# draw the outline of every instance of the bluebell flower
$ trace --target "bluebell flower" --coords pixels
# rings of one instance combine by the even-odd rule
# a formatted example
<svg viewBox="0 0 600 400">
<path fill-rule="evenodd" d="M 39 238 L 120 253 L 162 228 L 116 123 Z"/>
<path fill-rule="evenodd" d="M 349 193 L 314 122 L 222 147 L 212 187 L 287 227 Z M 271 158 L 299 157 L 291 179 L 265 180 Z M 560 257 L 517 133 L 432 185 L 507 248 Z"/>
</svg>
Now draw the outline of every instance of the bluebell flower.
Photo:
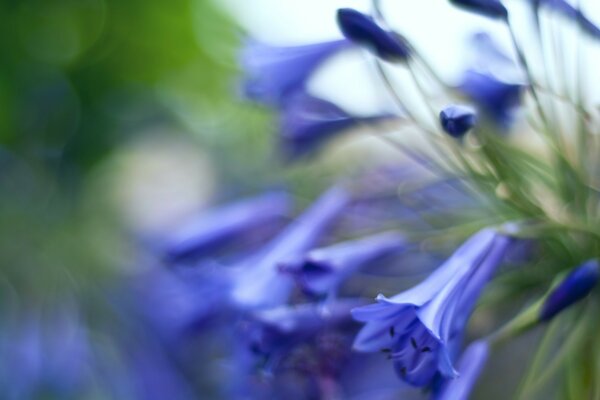
<svg viewBox="0 0 600 400">
<path fill-rule="evenodd" d="M 381 58 L 388 61 L 402 61 L 407 59 L 410 55 L 410 50 L 406 40 L 399 35 L 385 30 L 376 23 L 373 18 L 353 9 L 347 8 L 338 9 L 337 16 L 337 21 L 341 31 L 346 38 L 360 45 L 365 47 Z"/>
<path fill-rule="evenodd" d="M 494 229 L 484 229 L 473 236 L 458 249 L 450 258 L 424 281 L 411 289 L 389 298 L 379 295 L 377 299 L 378 303 L 352 310 L 355 320 L 367 322 L 356 338 L 354 345 L 356 350 L 370 352 L 383 350 L 390 352 L 398 375 L 406 382 L 415 386 L 426 386 L 431 384 L 436 376 L 447 378 L 456 377 L 451 358 L 450 340 L 460 335 L 476 301 L 481 291 L 501 261 L 512 239 L 498 234 Z"/>
<path fill-rule="evenodd" d="M 202 214 L 196 218 L 191 219 L 179 229 L 170 235 L 165 246 L 165 253 L 168 261 L 179 261 L 191 257 L 199 257 L 214 254 L 217 248 L 239 239 L 257 229 L 278 221 L 290 211 L 291 201 L 289 196 L 282 192 L 272 192 L 249 199 L 243 200 Z"/>
<path fill-rule="evenodd" d="M 500 0 L 449 0 L 451 4 L 464 9 L 487 17 L 493 18 L 508 19 L 508 12 Z"/>
<path fill-rule="evenodd" d="M 583 32 L 596 39 L 600 39 L 600 28 L 589 19 L 579 8 L 575 7 L 566 1 L 564 0 L 537 0 L 535 5 L 538 7 L 547 7 L 558 12 L 568 18 L 576 22 L 582 31 Z"/>
<path fill-rule="evenodd" d="M 331 56 L 351 45 L 347 40 L 343 39 L 320 43 L 296 46 L 271 46 L 253 41 L 248 42 L 242 52 L 241 62 L 246 74 L 244 85 L 245 95 L 250 99 L 272 105 L 279 105 L 284 103 L 289 95 L 298 90 L 303 89 L 306 82 L 315 69 Z"/>
<path fill-rule="evenodd" d="M 359 124 L 374 123 L 391 117 L 389 114 L 369 117 L 353 117 L 331 102 L 312 96 L 305 92 L 298 92 L 290 98 L 283 110 L 280 125 L 280 138 L 282 150 L 288 159 L 293 159 L 311 154 L 330 139 Z"/>
<path fill-rule="evenodd" d="M 464 73 L 462 82 L 458 85 L 458 90 L 470 98 L 478 107 L 482 114 L 495 124 L 506 130 L 513 122 L 515 109 L 520 105 L 521 99 L 525 86 L 519 83 L 512 83 L 501 80 L 491 74 L 470 69 Z"/>
<path fill-rule="evenodd" d="M 303 252 L 314 246 L 326 229 L 344 209 L 348 204 L 350 197 L 345 191 L 338 187 L 334 187 L 328 191 L 272 241 L 256 259 L 252 259 L 240 267 L 235 276 L 231 296 L 234 303 L 240 308 L 261 308 L 278 306 L 284 303 L 287 299 L 293 286 L 293 279 L 288 275 L 281 272 L 278 267 L 279 263 L 286 259 Z"/>
<path fill-rule="evenodd" d="M 335 292 L 344 281 L 359 269 L 381 257 L 405 249 L 406 241 L 402 235 L 390 232 L 371 236 L 361 239 L 344 242 L 328 247 L 312 250 L 296 259 L 281 263 L 282 271 L 292 273 L 299 285 L 305 293 L 317 296 Z"/>
<path fill-rule="evenodd" d="M 445 107 L 440 113 L 440 122 L 444 131 L 454 138 L 459 138 L 465 135 L 468 131 L 474 127 L 477 121 L 477 116 L 473 109 L 469 107 L 458 105 Z"/>
<path fill-rule="evenodd" d="M 600 272 L 598 260 L 593 259 L 586 262 L 572 271 L 552 290 L 545 300 L 540 310 L 540 321 L 547 321 L 551 319 L 557 314 L 574 303 L 586 297 L 592 290 L 598 282 Z"/>
<path fill-rule="evenodd" d="M 439 389 L 434 392 L 433 400 L 468 400 L 472 390 L 487 360 L 489 352 L 489 344 L 485 341 L 476 341 L 467 347 L 463 353 L 457 364 L 457 368 L 460 375 L 453 379 L 449 379 L 444 382 Z"/>
</svg>

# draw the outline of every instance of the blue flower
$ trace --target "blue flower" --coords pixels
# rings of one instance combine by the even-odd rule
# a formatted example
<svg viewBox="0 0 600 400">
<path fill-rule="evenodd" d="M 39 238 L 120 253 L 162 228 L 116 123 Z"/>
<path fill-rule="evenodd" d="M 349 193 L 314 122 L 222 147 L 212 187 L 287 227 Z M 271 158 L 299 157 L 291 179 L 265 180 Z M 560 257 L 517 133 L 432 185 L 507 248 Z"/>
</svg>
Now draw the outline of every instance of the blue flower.
<svg viewBox="0 0 600 400">
<path fill-rule="evenodd" d="M 508 12 L 502 3 L 498 0 L 450 0 L 450 3 L 456 6 L 464 9 L 487 17 L 493 18 L 508 19 Z"/>
<path fill-rule="evenodd" d="M 467 347 L 457 364 L 458 371 L 460 375 L 456 378 L 446 380 L 439 389 L 435 391 L 433 398 L 436 400 L 467 400 L 487 360 L 489 352 L 489 344 L 485 341 L 476 341 Z"/>
<path fill-rule="evenodd" d="M 392 116 L 384 115 L 369 117 L 357 117 L 351 116 L 334 104 L 328 101 L 314 97 L 303 91 L 292 95 L 282 112 L 280 124 L 280 139 L 283 152 L 288 159 L 293 159 L 307 155 L 311 153 L 335 136 L 361 123 L 373 123 Z"/>
<path fill-rule="evenodd" d="M 378 303 L 353 310 L 354 319 L 367 323 L 355 339 L 354 348 L 360 351 L 370 352 L 383 350 L 389 352 L 398 375 L 406 382 L 415 386 L 430 386 L 436 376 L 440 375 L 445 378 L 454 378 L 457 374 L 452 365 L 452 341 L 460 337 L 471 311 L 483 288 L 501 261 L 511 242 L 511 238 L 498 234 L 494 229 L 484 229 L 473 236 L 458 249 L 450 258 L 424 281 L 411 289 L 389 298 L 379 295 L 377 299 Z"/>
<path fill-rule="evenodd" d="M 338 24 L 344 36 L 348 39 L 360 45 L 364 46 L 381 58 L 388 61 L 402 61 L 407 59 L 410 54 L 410 49 L 404 38 L 392 32 L 389 32 L 381 28 L 371 17 L 349 8 L 343 8 L 338 10 L 337 15 Z"/>
<path fill-rule="evenodd" d="M 242 52 L 241 62 L 247 78 L 244 84 L 245 95 L 250 99 L 272 105 L 278 105 L 284 103 L 287 96 L 298 90 L 302 90 L 310 75 L 328 58 L 337 52 L 350 46 L 350 42 L 342 39 L 333 41 L 297 46 L 271 46 L 253 41 L 248 42 Z"/>
<path fill-rule="evenodd" d="M 290 198 L 287 194 L 280 192 L 273 192 L 225 206 L 201 215 L 189 221 L 170 236 L 165 247 L 165 253 L 168 261 L 179 261 L 192 257 L 199 257 L 214 254 L 216 249 L 253 232 L 258 228 L 262 228 L 266 225 L 278 221 L 289 212 L 291 203 Z"/>
<path fill-rule="evenodd" d="M 511 83 L 501 80 L 490 74 L 470 69 L 465 72 L 461 83 L 458 87 L 458 90 L 465 94 L 477 105 L 484 116 L 500 127 L 504 129 L 508 128 L 513 121 L 513 115 L 514 111 L 520 104 L 524 86 L 519 83 Z"/>
<path fill-rule="evenodd" d="M 335 301 L 325 306 L 315 303 L 309 303 L 292 306 L 285 305 L 252 313 L 244 335 L 249 342 L 252 351 L 259 354 L 272 357 L 281 357 L 285 351 L 297 344 L 307 342 L 323 329 L 332 327 L 339 324 L 352 321 L 350 310 L 360 304 L 357 300 L 348 299 Z"/>
<path fill-rule="evenodd" d="M 328 247 L 312 250 L 298 258 L 281 264 L 282 270 L 293 274 L 297 282 L 304 292 L 313 295 L 323 295 L 337 291 L 342 282 L 359 269 L 381 257 L 404 249 L 406 244 L 405 238 L 397 233 L 383 233 L 356 240 L 344 242 Z"/>
<path fill-rule="evenodd" d="M 469 107 L 458 105 L 452 105 L 454 106 L 449 106 L 443 109 L 440 114 L 440 122 L 445 132 L 452 136 L 452 137 L 459 138 L 466 134 L 471 129 L 474 127 L 477 121 L 477 117 L 474 111 Z"/>
<path fill-rule="evenodd" d="M 250 260 L 239 268 L 235 276 L 231 293 L 232 300 L 239 308 L 265 308 L 277 306 L 285 303 L 293 286 L 293 279 L 288 275 L 281 272 L 278 267 L 279 263 L 290 257 L 306 251 L 314 245 L 326 229 L 344 209 L 350 200 L 349 195 L 342 189 L 335 187 L 328 191 L 269 244 L 259 256 Z"/>
<path fill-rule="evenodd" d="M 599 269 L 599 264 L 597 260 L 589 260 L 569 273 L 550 293 L 545 300 L 540 311 L 540 321 L 547 321 L 551 319 L 557 314 L 574 303 L 582 299 L 588 295 L 598 282 L 600 272 Z"/>
<path fill-rule="evenodd" d="M 581 30 L 593 38 L 600 39 L 600 28 L 582 13 L 580 9 L 575 7 L 564 0 L 537 0 L 536 7 L 545 6 L 558 12 L 577 23 Z"/>
</svg>

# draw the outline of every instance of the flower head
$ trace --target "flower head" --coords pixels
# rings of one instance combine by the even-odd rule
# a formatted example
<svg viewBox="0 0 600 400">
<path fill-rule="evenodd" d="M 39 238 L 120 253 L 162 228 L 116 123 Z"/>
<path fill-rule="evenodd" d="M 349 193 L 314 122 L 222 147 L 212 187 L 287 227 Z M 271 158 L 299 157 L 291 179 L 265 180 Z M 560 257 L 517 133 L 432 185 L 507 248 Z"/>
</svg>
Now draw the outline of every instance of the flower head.
<svg viewBox="0 0 600 400">
<path fill-rule="evenodd" d="M 302 89 L 310 76 L 326 59 L 351 45 L 347 40 L 336 40 L 327 42 L 296 46 L 290 46 L 284 47 L 267 45 L 253 41 L 247 43 L 242 53 L 242 65 L 247 77 L 244 83 L 244 91 L 246 96 L 253 100 L 273 105 L 279 105 L 285 103 L 287 96 L 298 90 Z"/>
<path fill-rule="evenodd" d="M 410 50 L 404 38 L 392 32 L 387 31 L 380 27 L 371 17 L 350 8 L 343 8 L 338 10 L 337 15 L 337 19 L 340 29 L 346 38 L 369 49 L 379 57 L 385 60 L 392 61 L 402 61 L 407 59 L 410 54 Z"/>
<path fill-rule="evenodd" d="M 344 242 L 328 247 L 312 250 L 298 258 L 282 263 L 281 267 L 283 271 L 293 274 L 304 292 L 314 295 L 323 295 L 335 292 L 341 283 L 360 268 L 385 255 L 404 249 L 406 243 L 404 237 L 395 233 L 384 233 L 357 240 Z"/>
<path fill-rule="evenodd" d="M 500 0 L 450 0 L 450 4 L 451 3 L 456 6 L 464 9 L 487 17 L 494 18 L 506 19 L 508 16 L 508 12 Z"/>
<path fill-rule="evenodd" d="M 354 348 L 360 351 L 390 351 L 397 372 L 403 380 L 415 386 L 429 386 L 438 374 L 448 379 L 457 376 L 451 362 L 450 341 L 459 336 L 481 291 L 501 261 L 511 241 L 508 237 L 499 234 L 492 229 L 484 229 L 473 236 L 458 249 L 448 260 L 419 285 L 390 298 L 379 295 L 377 299 L 378 303 L 353 310 L 354 319 L 367 323 L 355 339 Z"/>
<path fill-rule="evenodd" d="M 280 262 L 305 251 L 314 245 L 326 229 L 346 206 L 350 200 L 348 194 L 337 186 L 327 192 L 306 211 L 284 230 L 280 235 L 267 245 L 261 255 L 248 261 L 246 265 L 241 266 L 234 280 L 231 296 L 235 304 L 242 308 L 266 308 L 281 305 L 286 301 L 293 286 L 293 281 L 290 276 L 282 273 L 278 267 Z"/>
<path fill-rule="evenodd" d="M 282 149 L 287 158 L 293 159 L 310 154 L 335 136 L 361 123 L 371 123 L 390 117 L 389 115 L 385 115 L 369 117 L 353 117 L 331 102 L 312 96 L 302 91 L 292 95 L 284 108 L 281 119 L 280 136 Z"/>
</svg>

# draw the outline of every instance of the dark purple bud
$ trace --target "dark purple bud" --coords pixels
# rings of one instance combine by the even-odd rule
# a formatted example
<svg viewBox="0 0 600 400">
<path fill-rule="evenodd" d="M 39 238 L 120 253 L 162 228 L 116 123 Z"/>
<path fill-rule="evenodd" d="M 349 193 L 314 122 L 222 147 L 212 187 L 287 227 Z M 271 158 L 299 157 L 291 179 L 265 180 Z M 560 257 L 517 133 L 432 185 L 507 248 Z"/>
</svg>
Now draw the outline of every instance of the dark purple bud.
<svg viewBox="0 0 600 400">
<path fill-rule="evenodd" d="M 389 61 L 402 61 L 408 58 L 410 54 L 409 47 L 404 38 L 395 33 L 387 31 L 380 27 L 371 17 L 349 8 L 343 8 L 338 10 L 337 15 L 338 24 L 343 34 L 347 39 L 366 47 L 383 59 Z"/>
<path fill-rule="evenodd" d="M 566 308 L 587 296 L 596 285 L 599 277 L 599 266 L 598 261 L 594 259 L 586 262 L 569 273 L 566 278 L 551 291 L 541 308 L 540 317 L 540 321 L 547 321 Z"/>
<path fill-rule="evenodd" d="M 487 17 L 494 18 L 507 19 L 508 15 L 508 11 L 504 6 L 499 0 L 449 0 L 451 4 L 464 9 L 468 11 L 476 13 Z"/>
<path fill-rule="evenodd" d="M 474 127 L 477 121 L 476 113 L 469 107 L 458 105 L 453 105 L 447 107 L 440 112 L 440 122 L 445 132 L 451 136 L 457 138 L 461 137 Z"/>
</svg>

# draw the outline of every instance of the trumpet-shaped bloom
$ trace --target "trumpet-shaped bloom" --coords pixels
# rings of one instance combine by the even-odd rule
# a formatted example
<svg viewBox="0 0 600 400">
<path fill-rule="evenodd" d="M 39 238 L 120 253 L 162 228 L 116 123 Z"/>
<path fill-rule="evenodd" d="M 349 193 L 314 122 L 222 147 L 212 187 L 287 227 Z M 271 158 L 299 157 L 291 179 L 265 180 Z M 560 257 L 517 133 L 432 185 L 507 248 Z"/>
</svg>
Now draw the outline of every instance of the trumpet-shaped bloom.
<svg viewBox="0 0 600 400">
<path fill-rule="evenodd" d="M 474 111 L 469 107 L 458 105 L 450 106 L 443 109 L 440 114 L 440 122 L 445 132 L 452 136 L 452 137 L 459 138 L 465 135 L 468 131 L 474 127 L 477 121 L 477 117 Z"/>
<path fill-rule="evenodd" d="M 540 320 L 545 321 L 549 320 L 564 309 L 587 296 L 596 285 L 600 276 L 599 264 L 597 260 L 589 260 L 569 273 L 551 292 L 546 299 L 542 306 L 540 314 Z"/>
<path fill-rule="evenodd" d="M 355 339 L 354 347 L 360 351 L 390 351 L 398 375 L 406 382 L 415 386 L 429 386 L 436 376 L 440 375 L 445 378 L 454 378 L 457 374 L 452 365 L 450 341 L 460 336 L 475 303 L 481 291 L 501 261 L 511 242 L 510 238 L 499 234 L 492 229 L 484 229 L 473 236 L 458 249 L 448 260 L 419 285 L 390 298 L 378 295 L 377 303 L 353 310 L 354 319 L 367 323 Z"/>
<path fill-rule="evenodd" d="M 468 96 L 478 107 L 483 114 L 490 120 L 499 126 L 505 129 L 509 127 L 513 120 L 513 114 L 516 107 L 520 105 L 524 85 L 519 83 L 505 82 L 488 73 L 481 72 L 474 70 L 467 70 L 464 75 L 458 90 Z"/>
<path fill-rule="evenodd" d="M 231 294 L 234 303 L 243 308 L 262 308 L 278 306 L 286 301 L 293 286 L 293 279 L 279 270 L 278 265 L 282 261 L 307 250 L 314 245 L 326 229 L 346 206 L 350 199 L 348 193 L 336 187 L 331 189 L 320 198 L 316 203 L 288 227 L 276 238 L 267 247 L 260 257 L 249 261 L 250 265 L 242 266 L 235 277 Z"/>
<path fill-rule="evenodd" d="M 340 29 L 345 37 L 350 40 L 369 49 L 379 57 L 385 60 L 392 61 L 401 61 L 407 59 L 411 53 L 408 45 L 402 37 L 392 32 L 389 32 L 380 27 L 371 17 L 349 8 L 338 9 L 337 15 L 337 19 Z"/>
<path fill-rule="evenodd" d="M 477 341 L 468 346 L 462 355 L 457 365 L 459 374 L 458 378 L 446 380 L 433 396 L 434 400 L 468 400 L 471 392 L 487 360 L 489 352 L 489 346 L 487 342 L 483 341 Z"/>
<path fill-rule="evenodd" d="M 451 3 L 456 6 L 464 9 L 468 11 L 476 13 L 487 17 L 494 18 L 506 19 L 508 16 L 508 12 L 502 3 L 498 0 L 450 0 L 450 4 Z"/>
<path fill-rule="evenodd" d="M 292 159 L 307 155 L 314 151 L 329 140 L 360 123 L 372 123 L 391 116 L 385 115 L 370 117 L 357 117 L 351 116 L 334 104 L 328 101 L 314 97 L 304 92 L 299 92 L 290 98 L 283 111 L 280 130 L 281 149 L 287 158 Z"/>
<path fill-rule="evenodd" d="M 406 244 L 404 237 L 396 233 L 384 233 L 365 238 L 341 243 L 328 247 L 312 250 L 299 258 L 281 264 L 282 271 L 291 272 L 304 292 L 314 295 L 323 295 L 336 291 L 343 281 L 349 277 L 360 268 L 381 257 L 404 249 Z"/>
<path fill-rule="evenodd" d="M 289 212 L 291 203 L 289 195 L 279 192 L 265 194 L 254 198 L 241 201 L 231 205 L 225 206 L 190 220 L 168 239 L 165 252 L 169 261 L 178 261 L 190 257 L 199 257 L 214 252 L 215 248 L 247 234 L 254 229 L 279 220 Z"/>
<path fill-rule="evenodd" d="M 328 58 L 337 52 L 349 47 L 350 43 L 346 40 L 337 40 L 327 42 L 297 46 L 272 46 L 252 41 L 246 44 L 241 57 L 241 63 L 247 77 L 244 86 L 245 95 L 253 100 L 275 105 L 284 103 L 286 97 L 297 90 L 302 89 L 310 75 Z"/>
</svg>

